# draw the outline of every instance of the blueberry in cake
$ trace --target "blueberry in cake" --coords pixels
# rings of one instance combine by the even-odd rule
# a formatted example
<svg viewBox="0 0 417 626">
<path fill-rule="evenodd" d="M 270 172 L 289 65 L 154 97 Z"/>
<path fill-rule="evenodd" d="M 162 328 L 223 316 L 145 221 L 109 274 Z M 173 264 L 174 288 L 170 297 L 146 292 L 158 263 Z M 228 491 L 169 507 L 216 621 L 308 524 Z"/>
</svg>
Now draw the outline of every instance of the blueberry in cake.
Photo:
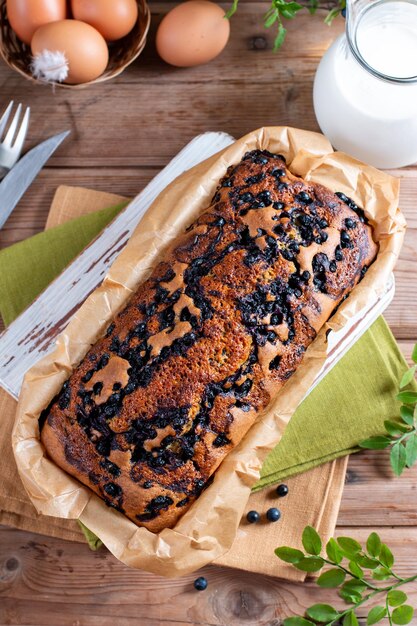
<svg viewBox="0 0 417 626">
<path fill-rule="evenodd" d="M 158 265 L 108 327 L 104 336 L 93 346 L 40 419 L 42 441 L 48 453 L 57 464 L 138 525 L 155 532 L 173 526 L 206 487 L 222 460 L 241 440 L 261 412 L 296 369 L 317 332 L 359 280 L 375 258 L 378 249 L 364 214 L 348 197 L 291 175 L 282 156 L 258 150 L 247 153 L 239 164 L 229 167 L 209 206 L 163 256 Z"/>
</svg>

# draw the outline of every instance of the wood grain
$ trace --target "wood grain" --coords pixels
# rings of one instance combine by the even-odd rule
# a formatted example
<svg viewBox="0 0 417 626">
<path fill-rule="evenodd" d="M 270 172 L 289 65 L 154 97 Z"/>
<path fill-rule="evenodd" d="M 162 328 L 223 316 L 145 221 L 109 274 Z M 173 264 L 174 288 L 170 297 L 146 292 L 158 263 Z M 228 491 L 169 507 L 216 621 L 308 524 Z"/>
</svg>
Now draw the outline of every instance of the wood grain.
<svg viewBox="0 0 417 626">
<path fill-rule="evenodd" d="M 260 19 L 269 3 L 241 0 L 240 12 L 233 18 L 231 42 L 220 57 L 206 66 L 181 70 L 167 67 L 156 56 L 153 35 L 157 21 L 172 3 L 153 3 L 154 23 L 148 46 L 142 56 L 116 81 L 79 92 L 56 90 L 30 85 L 4 66 L 0 66 L 0 110 L 12 98 L 31 104 L 34 113 L 27 146 L 34 145 L 48 136 L 70 127 L 72 138 L 59 150 L 22 200 L 0 234 L 0 247 L 7 246 L 43 229 L 54 190 L 61 183 L 72 184 L 134 196 L 173 155 L 195 134 L 208 130 L 223 130 L 239 136 L 261 125 L 291 124 L 316 131 L 311 95 L 314 73 L 320 56 L 343 27 L 342 19 L 329 29 L 322 22 L 322 14 L 315 17 L 300 16 L 291 23 L 285 48 L 277 56 L 271 52 L 273 31 L 264 31 Z M 191 589 L 192 576 L 173 582 L 124 567 L 105 551 L 92 554 L 85 545 L 60 541 L 5 528 L 0 531 L 0 624 L 52 626 L 103 626 L 216 625 L 280 626 L 283 617 L 301 611 L 310 604 L 332 598 L 331 593 L 317 592 L 313 584 L 295 585 L 214 566 L 204 569 L 210 583 L 207 591 L 198 595 Z M 337 532 L 365 539 L 370 529 L 377 528 L 398 555 L 400 573 L 416 570 L 417 522 L 416 504 L 417 472 L 411 469 L 398 480 L 390 475 L 385 453 L 366 452 L 351 457 Z M 402 178 L 401 205 L 410 226 L 396 271 L 397 291 L 386 317 L 408 360 L 417 337 L 417 166 L 391 172 Z M 411 592 L 411 602 L 417 605 L 417 586 Z M 255 38 L 259 42 L 265 49 L 256 49 Z"/>
<path fill-rule="evenodd" d="M 27 624 L 45 626 L 89 625 L 133 624 L 148 626 L 159 624 L 179 624 L 236 626 L 240 625 L 279 626 L 283 617 L 303 611 L 318 600 L 344 606 L 331 589 L 317 591 L 317 586 L 312 582 L 299 585 L 285 583 L 270 577 L 244 573 L 226 568 L 210 566 L 198 572 L 209 579 L 209 588 L 203 593 L 196 593 L 192 587 L 193 575 L 170 581 L 148 573 L 132 570 L 124 566 L 105 551 L 93 553 L 84 545 L 31 535 L 30 533 L 3 528 L 0 534 L 0 624 Z M 399 560 L 398 573 L 403 576 L 415 571 L 415 555 L 410 548 L 417 544 L 417 529 L 387 529 L 381 530 L 381 536 L 393 549 Z M 338 528 L 338 535 L 353 535 L 364 542 L 369 534 L 366 528 L 343 527 Z M 410 587 L 410 601 L 417 604 L 417 588 Z"/>
</svg>

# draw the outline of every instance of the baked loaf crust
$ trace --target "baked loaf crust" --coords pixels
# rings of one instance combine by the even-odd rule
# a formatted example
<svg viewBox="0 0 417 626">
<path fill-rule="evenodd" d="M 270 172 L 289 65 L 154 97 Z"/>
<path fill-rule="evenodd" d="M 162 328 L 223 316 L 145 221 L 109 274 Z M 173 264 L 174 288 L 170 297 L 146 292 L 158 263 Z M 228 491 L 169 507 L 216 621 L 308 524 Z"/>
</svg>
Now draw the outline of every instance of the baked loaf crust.
<svg viewBox="0 0 417 626">
<path fill-rule="evenodd" d="M 173 526 L 206 486 L 224 457 L 239 443 L 260 412 L 294 372 L 320 328 L 363 275 L 378 253 L 363 212 L 347 197 L 291 175 L 283 157 L 264 151 L 251 151 L 238 165 L 229 167 L 209 207 L 163 257 L 148 280 L 142 284 L 107 329 L 106 334 L 90 350 L 41 418 L 41 438 L 51 459 L 134 522 L 154 532 Z"/>
</svg>

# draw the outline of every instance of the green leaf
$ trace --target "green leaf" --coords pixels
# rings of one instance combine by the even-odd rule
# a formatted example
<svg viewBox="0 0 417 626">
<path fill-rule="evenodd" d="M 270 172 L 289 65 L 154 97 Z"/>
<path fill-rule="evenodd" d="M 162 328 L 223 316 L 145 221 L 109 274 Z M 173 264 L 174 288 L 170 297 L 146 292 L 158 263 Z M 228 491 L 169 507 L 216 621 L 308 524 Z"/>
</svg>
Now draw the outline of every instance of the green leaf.
<svg viewBox="0 0 417 626">
<path fill-rule="evenodd" d="M 308 10 L 311 16 L 315 14 L 319 4 L 319 1 L 317 0 L 309 0 L 309 3 Z"/>
<path fill-rule="evenodd" d="M 309 608 L 308 608 L 306 612 L 309 617 L 319 622 L 323 623 L 328 622 L 334 620 L 339 616 L 339 612 L 335 608 L 330 605 L 324 604 L 316 604 Z"/>
<path fill-rule="evenodd" d="M 411 383 L 411 382 L 414 378 L 417 367 L 417 365 L 414 365 L 409 369 L 405 372 L 401 379 L 400 384 L 400 389 L 402 389 Z"/>
<path fill-rule="evenodd" d="M 359 623 L 357 618 L 354 612 L 352 611 L 351 611 L 345 615 L 343 622 L 343 626 L 359 626 Z"/>
<path fill-rule="evenodd" d="M 283 626 L 310 626 L 310 625 L 314 626 L 314 623 L 309 620 L 305 619 L 306 618 L 295 616 L 297 617 L 293 617 L 285 618 L 283 621 Z"/>
<path fill-rule="evenodd" d="M 322 548 L 322 543 L 319 535 L 315 529 L 310 526 L 306 526 L 303 531 L 302 536 L 302 542 L 303 546 L 307 553 L 317 556 L 321 554 L 320 553 Z"/>
<path fill-rule="evenodd" d="M 334 19 L 340 14 L 341 10 L 338 8 L 334 8 L 327 14 L 324 20 L 325 23 L 330 26 Z"/>
<path fill-rule="evenodd" d="M 410 429 L 405 425 L 399 422 L 397 422 L 390 420 L 385 420 L 384 422 L 384 426 L 387 432 L 392 436 L 400 436 L 404 433 L 410 431 Z"/>
<path fill-rule="evenodd" d="M 348 581 L 344 583 L 339 592 L 339 595 L 347 602 L 351 603 L 355 603 L 359 602 L 362 598 L 362 593 L 367 588 L 365 584 L 355 579 Z"/>
<path fill-rule="evenodd" d="M 398 590 L 394 589 L 394 590 L 389 591 L 387 595 L 388 602 L 391 607 L 396 607 L 401 605 L 406 601 L 408 597 L 407 594 L 400 590 Z"/>
<path fill-rule="evenodd" d="M 378 560 L 369 558 L 368 556 L 364 555 L 359 555 L 357 562 L 359 565 L 365 569 L 372 569 L 372 570 L 377 568 L 379 564 Z"/>
<path fill-rule="evenodd" d="M 413 361 L 413 362 L 417 364 L 417 343 L 416 343 L 413 349 L 411 357 Z"/>
<path fill-rule="evenodd" d="M 343 570 L 336 568 L 332 568 L 322 573 L 317 580 L 317 584 L 321 587 L 326 588 L 335 588 L 342 584 L 346 578 L 346 574 Z"/>
<path fill-rule="evenodd" d="M 366 622 L 367 626 L 371 626 L 375 624 L 381 620 L 385 617 L 387 612 L 386 607 L 382 606 L 375 606 L 369 611 Z"/>
<path fill-rule="evenodd" d="M 323 559 L 319 557 L 313 556 L 308 556 L 310 557 L 305 557 L 293 565 L 298 569 L 302 571 L 310 572 L 314 572 L 318 571 L 323 567 L 324 563 Z"/>
<path fill-rule="evenodd" d="M 381 548 L 381 550 L 379 558 L 381 562 L 386 568 L 391 569 L 394 563 L 394 557 L 391 551 L 386 544 L 382 543 Z"/>
<path fill-rule="evenodd" d="M 392 621 L 396 624 L 402 626 L 410 623 L 413 617 L 414 613 L 414 609 L 409 605 L 403 605 L 394 609 L 392 613 Z"/>
<path fill-rule="evenodd" d="M 288 10 L 296 12 L 304 8 L 303 7 L 303 6 L 298 3 L 294 1 L 290 1 L 292 2 L 285 2 L 284 4 L 285 10 Z M 281 9 L 282 12 L 284 9 Z"/>
<path fill-rule="evenodd" d="M 406 466 L 406 451 L 404 446 L 401 442 L 393 445 L 390 454 L 390 460 L 391 466 L 396 476 L 400 476 L 404 470 Z"/>
<path fill-rule="evenodd" d="M 237 11 L 239 0 L 233 0 L 233 3 L 231 7 L 226 13 L 225 17 L 228 19 L 230 19 L 234 14 Z"/>
<path fill-rule="evenodd" d="M 362 595 L 361 593 L 352 591 L 353 592 L 346 592 L 345 590 L 341 589 L 339 592 L 340 597 L 347 603 L 354 604 L 358 604 L 362 599 Z"/>
<path fill-rule="evenodd" d="M 417 402 L 417 392 L 411 391 L 403 391 L 398 394 L 397 395 L 397 399 L 406 404 L 413 404 Z"/>
<path fill-rule="evenodd" d="M 386 580 L 391 577 L 390 571 L 388 570 L 384 567 L 379 567 L 372 572 L 372 578 L 376 580 L 381 581 Z"/>
<path fill-rule="evenodd" d="M 406 464 L 408 468 L 412 467 L 416 463 L 417 459 L 417 435 L 416 433 L 407 439 L 405 446 L 406 456 Z"/>
<path fill-rule="evenodd" d="M 283 7 L 280 11 L 281 16 L 287 19 L 292 19 L 295 17 L 299 10 L 303 8 L 303 7 L 294 2 L 290 2 L 292 3 L 287 3 L 285 7 Z"/>
<path fill-rule="evenodd" d="M 280 22 L 278 26 L 278 32 L 275 38 L 274 43 L 273 50 L 276 51 L 280 49 L 284 43 L 287 31 L 284 27 L 281 22 Z"/>
<path fill-rule="evenodd" d="M 347 554 L 355 555 L 363 549 L 360 543 L 354 539 L 350 537 L 337 537 L 336 540 L 343 552 Z"/>
<path fill-rule="evenodd" d="M 373 436 L 359 443 L 360 447 L 368 449 L 384 449 L 388 447 L 391 443 L 391 439 L 385 436 Z"/>
<path fill-rule="evenodd" d="M 278 11 L 275 9 L 266 14 L 264 20 L 264 24 L 265 28 L 269 28 L 279 19 L 279 15 Z"/>
<path fill-rule="evenodd" d="M 284 547 L 279 547 L 275 549 L 275 554 L 282 560 L 288 563 L 294 564 L 298 562 L 304 558 L 304 553 L 299 550 L 290 547 L 282 546 Z"/>
<path fill-rule="evenodd" d="M 358 578 L 363 578 L 363 572 L 361 568 L 358 564 L 353 561 L 350 561 L 348 566 L 351 573 Z"/>
<path fill-rule="evenodd" d="M 342 561 L 343 557 L 343 555 L 337 544 L 337 542 L 332 538 L 331 537 L 326 546 L 326 552 L 328 557 L 333 563 L 338 564 Z"/>
<path fill-rule="evenodd" d="M 343 584 L 343 588 L 345 591 L 350 592 L 362 593 L 367 587 L 365 583 L 361 581 L 354 579 L 352 579 Z"/>
<path fill-rule="evenodd" d="M 414 423 L 414 421 L 413 408 L 405 405 L 400 406 L 400 415 L 402 420 L 407 424 L 412 426 Z"/>
<path fill-rule="evenodd" d="M 378 557 L 380 553 L 381 547 L 381 540 L 379 536 L 376 532 L 372 532 L 369 536 L 366 543 L 366 548 L 369 554 L 374 557 Z"/>
</svg>

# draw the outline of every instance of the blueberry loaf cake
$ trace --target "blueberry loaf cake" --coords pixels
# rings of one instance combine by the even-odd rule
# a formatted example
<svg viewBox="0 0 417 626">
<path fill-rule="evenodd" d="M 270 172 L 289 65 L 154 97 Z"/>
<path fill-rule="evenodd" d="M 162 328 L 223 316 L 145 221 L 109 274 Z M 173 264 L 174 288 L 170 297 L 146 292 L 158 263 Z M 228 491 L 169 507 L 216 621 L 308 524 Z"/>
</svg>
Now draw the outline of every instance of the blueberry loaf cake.
<svg viewBox="0 0 417 626">
<path fill-rule="evenodd" d="M 258 150 L 247 153 L 239 164 L 229 167 L 209 206 L 164 255 L 158 265 L 108 327 L 103 337 L 93 346 L 40 419 L 42 441 L 48 453 L 56 463 L 137 524 L 155 532 L 174 525 L 209 482 L 219 464 L 240 441 L 264 408 L 296 369 L 321 326 L 364 274 L 378 252 L 370 227 L 362 211 L 348 198 L 315 183 L 308 183 L 290 173 L 282 156 Z"/>
</svg>

